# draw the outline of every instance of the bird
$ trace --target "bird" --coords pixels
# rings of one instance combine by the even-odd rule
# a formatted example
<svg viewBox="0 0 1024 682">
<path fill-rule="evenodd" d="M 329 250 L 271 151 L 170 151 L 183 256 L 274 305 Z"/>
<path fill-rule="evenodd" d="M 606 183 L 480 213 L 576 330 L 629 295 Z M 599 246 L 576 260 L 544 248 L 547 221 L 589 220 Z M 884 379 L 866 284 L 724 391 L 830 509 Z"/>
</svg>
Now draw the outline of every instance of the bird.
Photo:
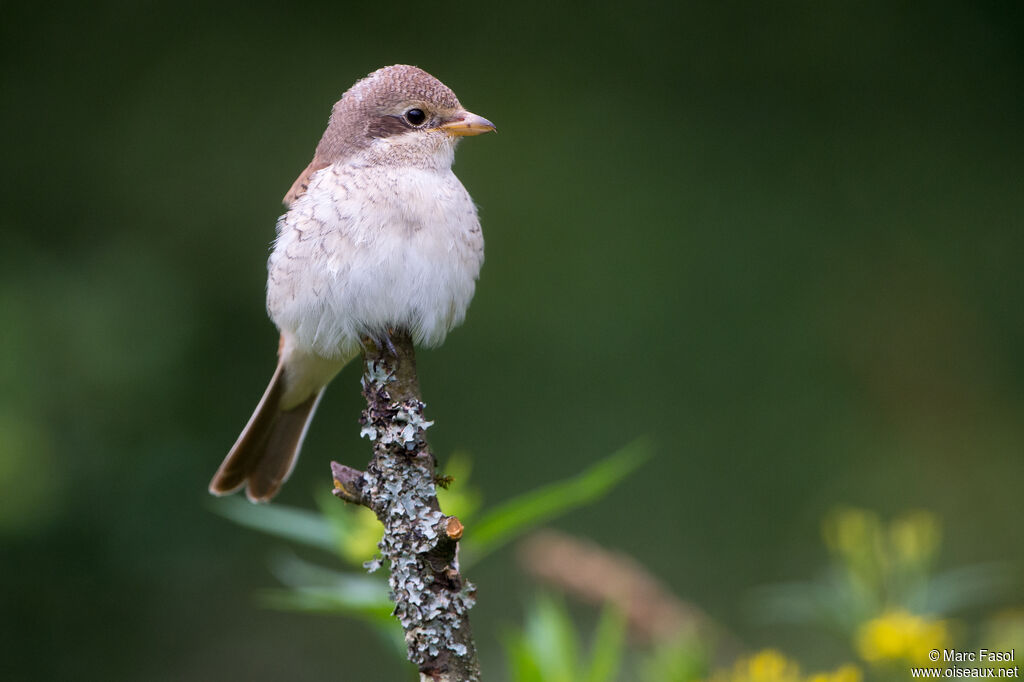
<svg viewBox="0 0 1024 682">
<path fill-rule="evenodd" d="M 347 90 L 333 108 L 312 160 L 283 197 L 287 212 L 277 220 L 275 242 L 268 260 L 267 311 L 280 333 L 277 367 L 256 409 L 209 484 L 209 492 L 220 497 L 244 488 L 251 502 L 269 502 L 291 474 L 310 423 L 328 383 L 362 350 L 364 338 L 389 341 L 390 330 L 406 329 L 418 346 L 435 347 L 464 319 L 484 260 L 484 243 L 476 206 L 452 169 L 456 144 L 463 138 L 497 130 L 491 121 L 465 110 L 452 90 L 421 68 L 397 64 L 374 71 Z"/>
</svg>

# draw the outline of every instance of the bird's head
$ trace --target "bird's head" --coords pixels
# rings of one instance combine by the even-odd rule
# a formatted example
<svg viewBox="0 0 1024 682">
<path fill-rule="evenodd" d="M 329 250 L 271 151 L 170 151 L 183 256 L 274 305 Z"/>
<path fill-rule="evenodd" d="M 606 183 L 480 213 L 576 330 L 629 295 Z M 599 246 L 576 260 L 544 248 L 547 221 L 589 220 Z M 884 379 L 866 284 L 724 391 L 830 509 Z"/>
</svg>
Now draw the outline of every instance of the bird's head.
<svg viewBox="0 0 1024 682">
<path fill-rule="evenodd" d="M 397 65 L 379 69 L 353 85 L 333 108 L 329 124 L 317 150 L 318 157 L 334 162 L 367 152 L 375 162 L 423 166 L 450 165 L 454 146 L 462 137 L 477 135 L 495 130 L 495 126 L 488 120 L 464 109 L 451 89 L 423 70 L 413 66 Z"/>
</svg>

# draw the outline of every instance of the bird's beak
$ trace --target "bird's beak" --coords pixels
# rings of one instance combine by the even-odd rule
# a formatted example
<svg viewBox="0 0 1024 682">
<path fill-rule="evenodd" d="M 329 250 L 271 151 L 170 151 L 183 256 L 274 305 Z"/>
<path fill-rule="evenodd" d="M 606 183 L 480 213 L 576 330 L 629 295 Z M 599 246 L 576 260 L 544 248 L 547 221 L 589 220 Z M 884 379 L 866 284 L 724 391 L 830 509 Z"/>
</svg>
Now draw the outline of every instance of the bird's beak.
<svg viewBox="0 0 1024 682">
<path fill-rule="evenodd" d="M 455 136 L 474 136 L 493 131 L 497 131 L 495 125 L 485 118 L 469 112 L 462 111 L 452 117 L 438 127 Z"/>
</svg>

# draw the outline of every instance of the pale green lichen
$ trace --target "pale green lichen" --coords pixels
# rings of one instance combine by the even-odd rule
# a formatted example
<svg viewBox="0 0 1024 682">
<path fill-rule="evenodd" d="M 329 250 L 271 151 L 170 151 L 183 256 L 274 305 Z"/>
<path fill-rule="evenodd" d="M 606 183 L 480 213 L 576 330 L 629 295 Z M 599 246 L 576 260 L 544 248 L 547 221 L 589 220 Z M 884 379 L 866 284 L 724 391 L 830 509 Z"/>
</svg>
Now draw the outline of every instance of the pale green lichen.
<svg viewBox="0 0 1024 682">
<path fill-rule="evenodd" d="M 363 494 L 386 527 L 386 531 L 379 545 L 382 556 L 390 565 L 389 587 L 395 606 L 394 614 L 400 621 L 405 632 L 410 660 L 420 666 L 434 659 L 445 649 L 459 657 L 468 654 L 467 646 L 458 640 L 466 615 L 473 604 L 473 586 L 466 582 L 458 593 L 447 589 L 432 589 L 434 575 L 424 556 L 436 547 L 440 535 L 437 529 L 445 517 L 429 503 L 436 498 L 432 468 L 410 464 L 413 455 L 426 446 L 424 433 L 434 423 L 423 417 L 424 404 L 417 400 L 409 400 L 391 407 L 387 419 L 368 410 L 361 435 L 373 441 L 376 454 L 364 477 Z M 395 376 L 378 363 L 370 363 L 362 383 L 373 394 L 380 395 Z M 371 572 L 380 566 L 380 559 L 365 564 Z"/>
</svg>

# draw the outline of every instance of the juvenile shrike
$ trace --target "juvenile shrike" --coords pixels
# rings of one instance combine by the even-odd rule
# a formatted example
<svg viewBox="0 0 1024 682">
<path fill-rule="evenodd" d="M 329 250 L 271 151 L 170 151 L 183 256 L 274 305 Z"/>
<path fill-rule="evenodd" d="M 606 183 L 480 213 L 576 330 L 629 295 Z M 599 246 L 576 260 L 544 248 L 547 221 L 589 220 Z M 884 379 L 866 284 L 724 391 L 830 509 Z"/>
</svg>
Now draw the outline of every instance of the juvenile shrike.
<svg viewBox="0 0 1024 682">
<path fill-rule="evenodd" d="M 210 493 L 223 496 L 245 486 L 250 501 L 267 501 L 275 494 L 293 469 L 306 431 L 326 385 L 360 352 L 362 338 L 386 339 L 389 329 L 408 329 L 417 345 L 440 345 L 449 330 L 463 321 L 483 260 L 483 239 L 475 205 L 451 169 L 456 145 L 461 138 L 496 130 L 491 122 L 464 109 L 450 89 L 421 69 L 403 64 L 377 70 L 351 87 L 335 105 L 310 165 L 300 174 L 283 200 L 289 210 L 277 222 L 277 237 L 268 265 L 267 308 L 280 333 L 277 369 L 253 415 L 210 483 Z"/>
</svg>

